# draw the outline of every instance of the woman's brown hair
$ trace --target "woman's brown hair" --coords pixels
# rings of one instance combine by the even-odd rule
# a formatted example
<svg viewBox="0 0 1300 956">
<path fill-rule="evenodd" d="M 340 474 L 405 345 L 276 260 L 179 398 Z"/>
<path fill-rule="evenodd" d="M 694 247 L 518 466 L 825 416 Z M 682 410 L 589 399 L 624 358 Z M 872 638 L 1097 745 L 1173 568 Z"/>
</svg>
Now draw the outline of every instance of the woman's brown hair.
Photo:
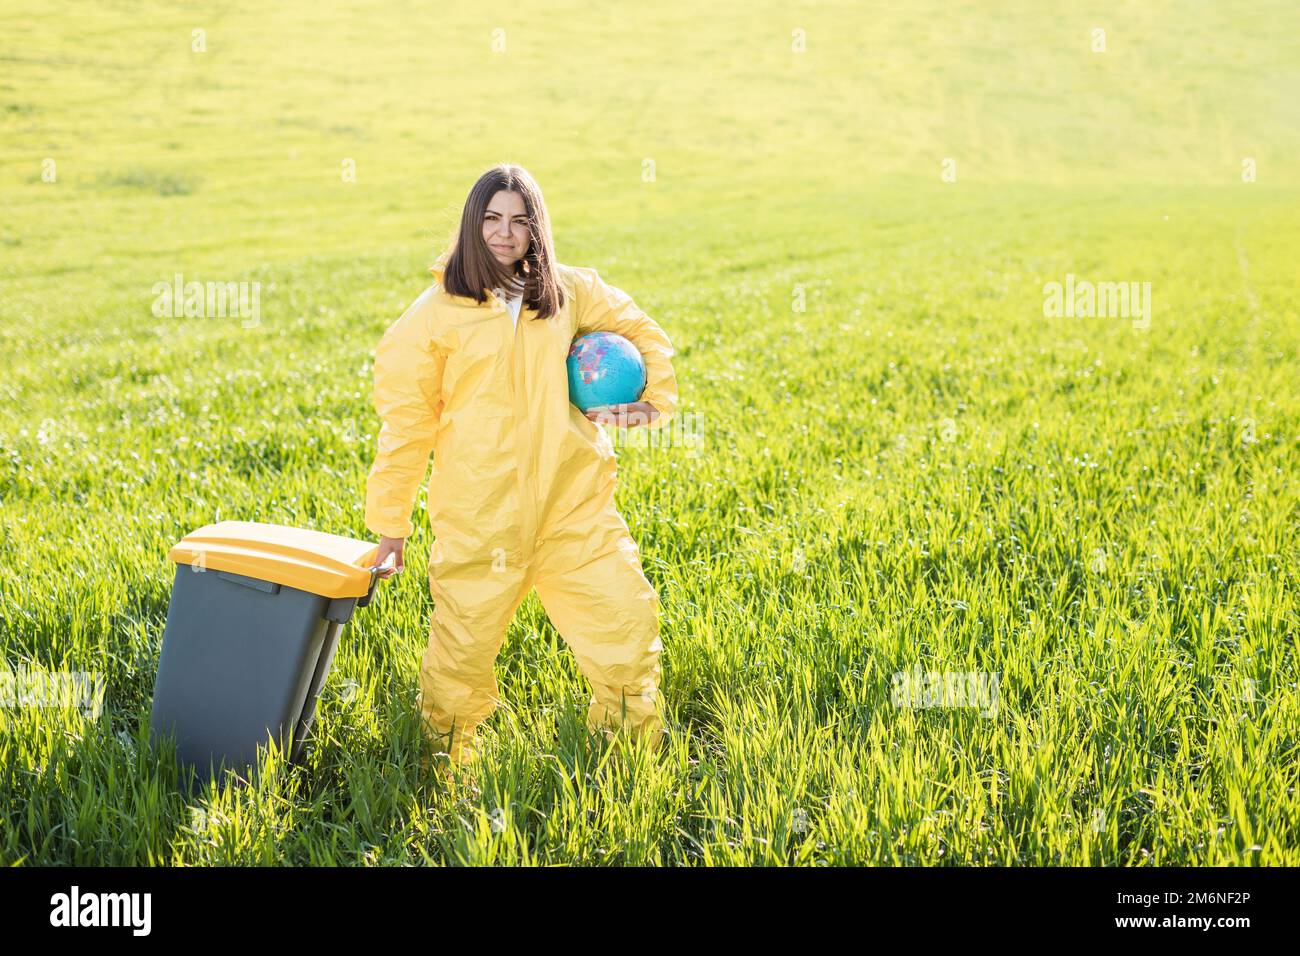
<svg viewBox="0 0 1300 956">
<path fill-rule="evenodd" d="M 457 236 L 446 264 L 442 279 L 443 290 L 453 295 L 469 297 L 480 303 L 487 301 L 489 289 L 509 286 L 513 276 L 492 254 L 483 237 L 483 223 L 488 205 L 495 194 L 503 190 L 519 194 L 523 198 L 530 236 L 528 250 L 515 266 L 513 274 L 524 278 L 524 303 L 536 311 L 538 320 L 556 315 L 565 302 L 559 278 L 550 222 L 540 188 L 530 174 L 520 165 L 502 163 L 487 170 L 472 187 L 464 206 Z"/>
</svg>

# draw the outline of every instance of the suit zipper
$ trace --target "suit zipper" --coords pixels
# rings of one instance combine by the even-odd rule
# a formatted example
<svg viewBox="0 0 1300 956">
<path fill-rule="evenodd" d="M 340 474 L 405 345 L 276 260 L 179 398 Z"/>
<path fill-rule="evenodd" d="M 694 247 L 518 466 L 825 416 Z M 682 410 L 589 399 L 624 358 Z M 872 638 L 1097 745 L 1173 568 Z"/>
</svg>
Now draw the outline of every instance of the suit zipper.
<svg viewBox="0 0 1300 956">
<path fill-rule="evenodd" d="M 515 411 L 516 424 L 515 428 L 517 492 L 519 497 L 520 531 L 519 549 L 521 558 L 527 565 L 536 549 L 537 518 L 535 500 L 537 490 L 528 488 L 528 476 L 534 472 L 534 464 L 529 450 L 532 446 L 530 439 L 525 372 L 526 368 L 526 353 L 519 343 L 523 334 L 522 309 L 519 321 L 511 319 L 509 308 L 495 293 L 490 293 L 497 306 L 514 325 L 510 341 L 510 398 Z"/>
</svg>

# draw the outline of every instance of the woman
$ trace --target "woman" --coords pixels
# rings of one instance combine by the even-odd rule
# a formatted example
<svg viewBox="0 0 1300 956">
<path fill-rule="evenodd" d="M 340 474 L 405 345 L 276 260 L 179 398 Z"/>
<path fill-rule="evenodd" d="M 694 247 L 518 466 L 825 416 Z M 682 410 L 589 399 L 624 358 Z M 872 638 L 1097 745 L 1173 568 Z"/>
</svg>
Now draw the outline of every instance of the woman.
<svg viewBox="0 0 1300 956">
<path fill-rule="evenodd" d="M 498 691 L 493 666 L 514 611 L 533 588 L 594 689 L 587 718 L 592 729 L 624 726 L 659 745 L 663 726 L 656 708 L 659 677 L 659 597 L 641 569 L 638 549 L 615 505 L 616 463 L 612 442 L 596 421 L 661 428 L 675 411 L 677 399 L 670 340 L 626 293 L 605 283 L 594 270 L 558 264 L 542 192 L 523 167 L 503 163 L 482 175 L 468 194 L 455 243 L 431 268 L 436 280 L 385 333 L 375 352 L 374 405 L 383 422 L 367 487 L 365 525 L 381 538 L 376 564 L 395 559 L 385 577 L 402 570 L 404 541 L 413 531 L 409 516 L 431 452 L 434 460 L 426 499 L 434 541 L 429 567 L 434 609 L 420 675 L 420 704 L 425 730 L 460 765 L 472 758 L 475 729 L 496 707 Z M 581 412 L 569 402 L 566 360 L 573 338 L 599 329 L 614 332 L 633 342 L 644 356 L 648 382 L 639 402 Z"/>
</svg>

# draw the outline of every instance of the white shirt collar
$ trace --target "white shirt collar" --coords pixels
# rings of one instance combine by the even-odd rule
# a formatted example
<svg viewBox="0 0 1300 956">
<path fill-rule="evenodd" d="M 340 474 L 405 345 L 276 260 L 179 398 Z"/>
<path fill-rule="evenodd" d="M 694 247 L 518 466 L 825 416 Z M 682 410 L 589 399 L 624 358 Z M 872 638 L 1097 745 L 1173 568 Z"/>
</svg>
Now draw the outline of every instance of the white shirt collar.
<svg viewBox="0 0 1300 956">
<path fill-rule="evenodd" d="M 513 321 L 517 323 L 519 314 L 521 310 L 524 285 L 522 280 L 517 277 L 514 279 L 512 292 L 508 297 L 504 289 L 498 287 L 493 290 L 497 297 L 505 303 Z"/>
</svg>

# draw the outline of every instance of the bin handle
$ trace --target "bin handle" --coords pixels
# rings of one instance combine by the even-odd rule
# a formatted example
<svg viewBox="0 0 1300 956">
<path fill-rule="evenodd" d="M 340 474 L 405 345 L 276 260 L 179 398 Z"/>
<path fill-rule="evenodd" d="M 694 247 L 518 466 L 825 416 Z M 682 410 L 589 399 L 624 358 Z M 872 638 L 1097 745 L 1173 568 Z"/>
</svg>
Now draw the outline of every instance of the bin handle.
<svg viewBox="0 0 1300 956">
<path fill-rule="evenodd" d="M 376 588 L 379 582 L 384 579 L 377 574 L 378 566 L 372 566 L 367 569 L 370 573 L 370 581 L 366 595 L 357 601 L 357 607 L 364 607 L 368 605 L 373 597 Z"/>
</svg>

